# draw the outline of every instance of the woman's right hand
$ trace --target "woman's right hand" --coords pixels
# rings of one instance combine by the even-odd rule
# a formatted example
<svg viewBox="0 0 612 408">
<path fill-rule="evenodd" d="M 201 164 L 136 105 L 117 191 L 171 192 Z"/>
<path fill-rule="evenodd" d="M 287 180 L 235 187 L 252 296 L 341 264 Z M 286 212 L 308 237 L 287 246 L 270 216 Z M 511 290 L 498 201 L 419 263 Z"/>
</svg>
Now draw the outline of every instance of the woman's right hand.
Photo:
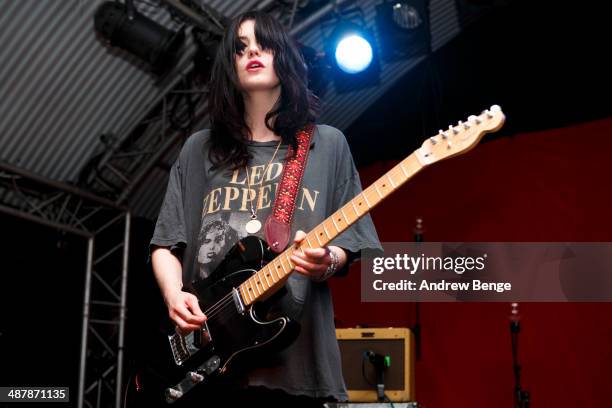
<svg viewBox="0 0 612 408">
<path fill-rule="evenodd" d="M 207 318 L 201 310 L 196 296 L 190 293 L 180 290 L 166 297 L 166 303 L 168 310 L 170 319 L 175 323 L 177 330 L 181 335 L 185 335 L 195 330 L 200 329 Z"/>
</svg>

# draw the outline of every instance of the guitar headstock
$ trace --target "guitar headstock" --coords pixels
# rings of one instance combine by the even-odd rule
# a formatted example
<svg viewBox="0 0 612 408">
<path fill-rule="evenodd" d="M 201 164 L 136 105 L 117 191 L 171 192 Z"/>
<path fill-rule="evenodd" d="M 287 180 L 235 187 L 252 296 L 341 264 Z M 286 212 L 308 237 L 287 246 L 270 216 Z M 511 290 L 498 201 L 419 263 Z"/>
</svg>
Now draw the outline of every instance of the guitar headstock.
<svg viewBox="0 0 612 408">
<path fill-rule="evenodd" d="M 505 121 L 505 117 L 501 109 L 498 105 L 493 105 L 490 109 L 483 111 L 479 116 L 471 115 L 465 123 L 461 121 L 455 126 L 451 126 L 445 131 L 440 130 L 438 134 L 427 139 L 416 152 L 418 158 L 422 165 L 427 165 L 446 158 L 465 153 L 474 147 L 486 133 L 491 133 L 500 129 Z"/>
</svg>

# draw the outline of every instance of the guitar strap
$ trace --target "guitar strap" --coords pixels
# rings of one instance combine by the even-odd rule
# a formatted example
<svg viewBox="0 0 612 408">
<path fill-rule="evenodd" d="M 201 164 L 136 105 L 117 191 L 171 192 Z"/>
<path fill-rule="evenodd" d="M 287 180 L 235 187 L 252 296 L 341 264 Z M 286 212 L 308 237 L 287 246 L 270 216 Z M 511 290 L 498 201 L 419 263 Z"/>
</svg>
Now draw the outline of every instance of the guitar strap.
<svg viewBox="0 0 612 408">
<path fill-rule="evenodd" d="M 265 222 L 264 231 L 265 238 L 273 252 L 280 253 L 285 249 L 291 238 L 291 224 L 295 207 L 297 196 L 300 189 L 305 168 L 310 148 L 311 141 L 315 126 L 311 124 L 299 131 L 296 136 L 298 148 L 296 154 L 293 154 L 293 147 L 289 146 L 287 157 L 275 199 L 272 211 Z"/>
</svg>

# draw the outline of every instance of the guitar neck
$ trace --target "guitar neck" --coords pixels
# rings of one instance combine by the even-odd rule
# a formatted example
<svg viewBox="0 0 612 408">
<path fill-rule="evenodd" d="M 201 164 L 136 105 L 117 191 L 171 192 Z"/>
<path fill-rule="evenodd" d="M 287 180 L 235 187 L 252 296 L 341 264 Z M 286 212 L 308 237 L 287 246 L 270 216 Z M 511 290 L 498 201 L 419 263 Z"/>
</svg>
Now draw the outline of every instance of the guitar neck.
<svg viewBox="0 0 612 408">
<path fill-rule="evenodd" d="M 258 301 L 264 300 L 280 289 L 292 272 L 294 267 L 291 257 L 295 251 L 299 251 L 303 248 L 314 248 L 323 247 L 331 242 L 335 238 L 357 221 L 427 165 L 422 161 L 417 152 L 414 152 L 395 166 L 389 171 L 309 232 L 299 246 L 292 245 L 264 267 L 239 286 L 239 291 L 246 306 Z"/>
<path fill-rule="evenodd" d="M 357 221 L 422 169 L 432 163 L 464 153 L 474 148 L 484 134 L 497 131 L 504 123 L 505 117 L 499 106 L 493 105 L 489 110 L 485 110 L 478 116 L 471 115 L 466 123 L 459 121 L 456 126 L 449 126 L 447 131 L 440 130 L 438 134 L 427 139 L 422 146 L 402 161 L 371 185 L 308 233 L 299 246 L 293 244 L 268 264 L 239 286 L 239 290 L 244 304 L 247 306 L 259 300 L 264 300 L 282 287 L 294 268 L 291 257 L 296 251 L 301 251 L 303 247 L 310 248 L 323 247 Z"/>
</svg>

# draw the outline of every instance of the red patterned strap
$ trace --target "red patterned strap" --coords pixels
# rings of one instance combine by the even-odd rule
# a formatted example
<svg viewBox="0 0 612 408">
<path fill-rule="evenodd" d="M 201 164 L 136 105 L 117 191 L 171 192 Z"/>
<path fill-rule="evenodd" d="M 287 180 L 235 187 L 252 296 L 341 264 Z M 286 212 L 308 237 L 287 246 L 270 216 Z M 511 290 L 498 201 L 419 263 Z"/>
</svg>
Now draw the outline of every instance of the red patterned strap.
<svg viewBox="0 0 612 408">
<path fill-rule="evenodd" d="M 298 144 L 297 154 L 293 155 L 293 149 L 290 145 L 288 152 L 288 159 L 285 165 L 275 199 L 273 208 L 265 223 L 264 232 L 265 238 L 273 252 L 280 253 L 285 249 L 291 238 L 291 224 L 298 194 L 307 160 L 311 141 L 314 130 L 314 125 L 309 125 L 299 131 L 296 137 Z"/>
</svg>

